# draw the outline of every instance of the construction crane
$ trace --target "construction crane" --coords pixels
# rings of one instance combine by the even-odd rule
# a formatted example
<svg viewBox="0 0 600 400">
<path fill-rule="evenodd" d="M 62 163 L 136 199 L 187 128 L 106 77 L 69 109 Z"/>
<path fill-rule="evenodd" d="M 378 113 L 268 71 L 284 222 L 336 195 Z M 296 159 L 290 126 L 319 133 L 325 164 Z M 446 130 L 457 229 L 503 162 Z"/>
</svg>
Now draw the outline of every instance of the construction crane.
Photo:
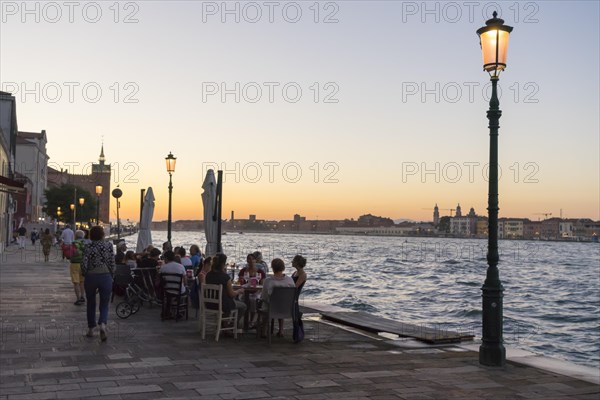
<svg viewBox="0 0 600 400">
<path fill-rule="evenodd" d="M 552 213 L 535 213 L 532 215 L 544 215 L 546 221 L 547 218 L 548 220 L 548 216 L 552 216 Z M 538 222 L 540 219 L 540 217 L 538 217 Z"/>
</svg>

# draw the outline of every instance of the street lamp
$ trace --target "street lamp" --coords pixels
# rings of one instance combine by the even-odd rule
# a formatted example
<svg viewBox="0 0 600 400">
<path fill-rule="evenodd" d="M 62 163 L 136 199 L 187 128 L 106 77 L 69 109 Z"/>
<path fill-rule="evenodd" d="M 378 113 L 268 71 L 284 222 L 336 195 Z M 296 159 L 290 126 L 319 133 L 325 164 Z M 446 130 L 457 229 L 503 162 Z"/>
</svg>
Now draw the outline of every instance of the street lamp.
<svg viewBox="0 0 600 400">
<path fill-rule="evenodd" d="M 117 240 L 120 240 L 120 220 L 119 213 L 120 203 L 119 199 L 123 194 L 123 193 L 121 189 L 117 187 L 112 192 L 112 196 L 116 199 L 117 203 L 116 211 L 117 213 Z"/>
<path fill-rule="evenodd" d="M 97 210 L 96 221 L 96 225 L 99 225 L 100 204 L 100 197 L 102 193 L 103 187 L 102 185 L 96 185 L 95 190 L 97 197 Z"/>
<path fill-rule="evenodd" d="M 169 192 L 168 211 L 167 237 L 167 241 L 171 244 L 171 236 L 172 214 L 172 191 L 173 187 L 172 182 L 172 174 L 175 170 L 176 161 L 176 157 L 173 156 L 171 151 L 165 159 L 167 171 L 169 174 L 169 184 L 168 188 Z"/>
<path fill-rule="evenodd" d="M 70 207 L 71 213 L 72 211 L 73 222 L 76 228 L 76 224 L 75 217 L 76 219 L 75 208 L 75 204 L 71 203 L 69 207 Z"/>
<path fill-rule="evenodd" d="M 79 205 L 81 206 L 80 211 L 81 209 L 81 213 L 80 218 L 82 219 L 82 223 L 81 221 L 80 226 L 82 225 L 83 221 L 83 206 L 85 202 L 85 198 L 81 197 L 79 199 Z"/>
<path fill-rule="evenodd" d="M 482 288 L 482 343 L 479 350 L 479 363 L 488 366 L 501 366 L 505 365 L 506 352 L 503 343 L 503 288 L 499 276 L 499 271 L 497 265 L 499 260 L 498 247 L 498 139 L 499 120 L 501 115 L 497 93 L 497 83 L 499 79 L 500 72 L 506 68 L 506 60 L 509 37 L 512 27 L 504 25 L 504 20 L 497 18 L 497 12 L 493 12 L 493 19 L 486 21 L 486 26 L 477 30 L 483 55 L 483 69 L 490 74 L 492 85 L 492 94 L 487 115 L 489 121 L 490 139 L 488 203 L 488 248 L 487 259 L 488 267 L 485 281 Z"/>
</svg>

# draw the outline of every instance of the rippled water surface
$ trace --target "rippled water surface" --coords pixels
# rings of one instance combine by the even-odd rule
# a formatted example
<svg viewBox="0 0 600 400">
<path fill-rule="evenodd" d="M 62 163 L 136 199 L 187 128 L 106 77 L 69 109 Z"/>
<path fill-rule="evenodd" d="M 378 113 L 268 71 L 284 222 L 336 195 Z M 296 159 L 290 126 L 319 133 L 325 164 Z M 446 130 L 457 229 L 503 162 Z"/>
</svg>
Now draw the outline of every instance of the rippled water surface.
<svg viewBox="0 0 600 400">
<path fill-rule="evenodd" d="M 249 251 L 262 250 L 265 260 L 280 256 L 291 269 L 291 258 L 299 252 L 309 259 L 306 268 L 309 278 L 303 293 L 304 299 L 367 312 L 405 322 L 470 332 L 481 337 L 481 287 L 485 278 L 487 241 L 483 240 L 316 235 L 230 233 L 223 236 L 223 247 L 231 260 L 241 263 Z M 574 243 L 527 241 L 500 241 L 500 275 L 504 288 L 504 339 L 508 345 L 594 367 L 600 367 L 600 245 L 596 243 Z M 204 245 L 204 234 L 196 232 L 173 232 L 173 245 Z M 157 246 L 166 239 L 166 232 L 153 232 L 154 241 Z M 126 237 L 128 244 L 135 247 L 136 236 Z"/>
</svg>

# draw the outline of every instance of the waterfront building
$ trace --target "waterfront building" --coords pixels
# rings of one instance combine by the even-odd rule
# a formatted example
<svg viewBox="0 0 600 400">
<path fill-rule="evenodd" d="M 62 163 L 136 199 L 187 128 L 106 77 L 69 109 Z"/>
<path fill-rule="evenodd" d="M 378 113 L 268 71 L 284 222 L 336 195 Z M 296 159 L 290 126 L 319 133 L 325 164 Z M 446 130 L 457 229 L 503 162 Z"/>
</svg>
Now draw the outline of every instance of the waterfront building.
<svg viewBox="0 0 600 400">
<path fill-rule="evenodd" d="M 561 219 L 557 217 L 547 219 L 541 222 L 540 239 L 549 240 L 556 240 L 560 238 L 560 229 L 559 224 Z"/>
<path fill-rule="evenodd" d="M 594 221 L 590 219 L 576 219 L 573 223 L 573 235 L 575 240 L 579 240 L 586 241 L 593 240 L 597 241 L 600 234 L 600 221 Z"/>
<path fill-rule="evenodd" d="M 479 217 L 476 221 L 476 231 L 475 233 L 476 237 L 483 238 L 487 238 L 488 234 L 488 219 L 484 217 Z"/>
<path fill-rule="evenodd" d="M 473 229 L 474 222 L 476 225 L 476 219 L 467 216 L 463 217 L 460 217 L 454 217 L 450 219 L 450 233 L 453 235 L 463 237 L 471 237 L 475 233 Z"/>
<path fill-rule="evenodd" d="M 542 227 L 542 225 L 540 221 L 530 221 L 529 219 L 525 219 L 523 225 L 523 238 L 528 239 L 539 239 Z"/>
<path fill-rule="evenodd" d="M 524 228 L 524 219 L 503 219 L 503 238 L 508 239 L 519 239 L 523 238 Z"/>
<path fill-rule="evenodd" d="M 27 178 L 30 185 L 30 189 L 26 198 L 26 210 L 19 210 L 19 213 L 26 214 L 26 222 L 39 222 L 45 215 L 42 210 L 46 201 L 45 196 L 45 192 L 47 184 L 47 167 L 49 157 L 46 152 L 46 147 L 47 141 L 46 130 L 39 132 L 18 132 L 16 140 L 15 172 L 19 173 L 23 176 Z"/>
<path fill-rule="evenodd" d="M 392 226 L 395 224 L 391 218 L 382 217 L 378 216 L 374 216 L 370 214 L 366 214 L 359 217 L 357 223 L 358 221 L 358 226 L 364 226 L 362 227 L 373 226 Z"/>
<path fill-rule="evenodd" d="M 559 232 L 560 238 L 565 239 L 573 239 L 574 237 L 574 221 L 572 220 L 563 220 L 559 222 Z"/>
</svg>

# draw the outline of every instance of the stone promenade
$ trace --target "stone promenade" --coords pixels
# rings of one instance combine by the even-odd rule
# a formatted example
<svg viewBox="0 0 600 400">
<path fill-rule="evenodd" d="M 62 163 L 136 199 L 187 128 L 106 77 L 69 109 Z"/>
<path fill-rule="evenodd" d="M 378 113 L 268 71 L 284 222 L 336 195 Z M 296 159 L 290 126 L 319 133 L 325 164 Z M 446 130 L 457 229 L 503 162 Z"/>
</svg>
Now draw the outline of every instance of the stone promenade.
<svg viewBox="0 0 600 400">
<path fill-rule="evenodd" d="M 111 305 L 108 342 L 102 344 L 98 338 L 89 339 L 82 337 L 86 327 L 84 306 L 73 306 L 75 298 L 69 278 L 68 266 L 55 252 L 50 263 L 40 262 L 40 253 L 30 248 L 22 252 L 11 247 L 0 258 L 0 400 L 64 399 L 68 398 L 139 399 L 167 398 L 248 399 L 272 398 L 283 399 L 586 399 L 599 399 L 600 387 L 596 384 L 510 362 L 502 369 L 479 366 L 477 353 L 457 347 L 398 346 L 399 342 L 361 334 L 319 321 L 317 317 L 306 316 L 306 340 L 297 346 L 292 343 L 289 328 L 285 338 L 274 338 L 271 345 L 249 333 L 239 339 L 223 338 L 216 344 L 212 335 L 201 341 L 193 310 L 189 321 L 160 321 L 158 308 L 145 305 L 139 313 L 126 319 L 118 319 L 114 311 L 117 300 Z"/>
</svg>

